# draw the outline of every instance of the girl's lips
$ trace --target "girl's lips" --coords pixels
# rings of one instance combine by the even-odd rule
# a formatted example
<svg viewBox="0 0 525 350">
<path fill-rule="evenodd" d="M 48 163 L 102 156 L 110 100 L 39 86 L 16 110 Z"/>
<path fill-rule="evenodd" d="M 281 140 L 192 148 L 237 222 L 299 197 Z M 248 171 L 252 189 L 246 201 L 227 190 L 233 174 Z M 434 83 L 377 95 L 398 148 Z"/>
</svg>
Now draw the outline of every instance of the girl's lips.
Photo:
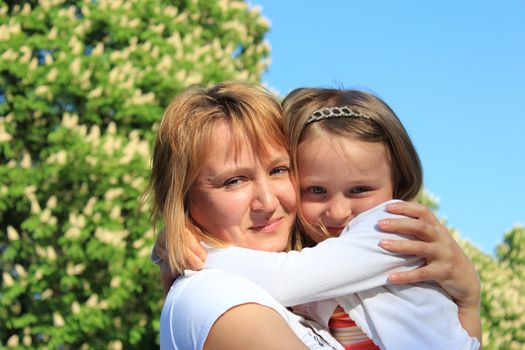
<svg viewBox="0 0 525 350">
<path fill-rule="evenodd" d="M 283 216 L 278 218 L 272 219 L 266 222 L 252 226 L 250 228 L 251 230 L 259 232 L 268 233 L 274 232 L 281 224 L 283 220 Z"/>
<path fill-rule="evenodd" d="M 339 236 L 339 234 L 343 231 L 344 227 L 344 226 L 342 227 L 326 227 L 327 231 L 332 234 L 335 235 Z"/>
</svg>

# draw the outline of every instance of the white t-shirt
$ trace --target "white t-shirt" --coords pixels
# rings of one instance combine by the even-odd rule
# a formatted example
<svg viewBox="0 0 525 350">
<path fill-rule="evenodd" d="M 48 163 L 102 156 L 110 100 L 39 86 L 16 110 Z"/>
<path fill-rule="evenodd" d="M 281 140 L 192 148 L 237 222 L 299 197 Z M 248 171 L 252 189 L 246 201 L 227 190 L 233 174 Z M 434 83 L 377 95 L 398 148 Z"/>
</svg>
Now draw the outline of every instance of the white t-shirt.
<svg viewBox="0 0 525 350">
<path fill-rule="evenodd" d="M 306 314 L 325 327 L 336 306 L 340 304 L 365 333 L 382 349 L 479 349 L 479 340 L 468 335 L 459 322 L 457 306 L 437 284 L 428 282 L 405 285 L 393 285 L 388 283 L 388 275 L 393 272 L 410 270 L 424 263 L 423 258 L 391 253 L 377 246 L 381 239 L 410 239 L 405 236 L 381 232 L 377 227 L 377 221 L 384 218 L 401 217 L 386 212 L 385 203 L 358 216 L 348 224 L 340 237 L 327 239 L 315 247 L 286 253 L 271 253 L 235 247 L 209 249 L 205 266 L 219 269 L 248 278 L 263 288 L 285 306 L 302 305 L 293 309 Z"/>
<path fill-rule="evenodd" d="M 186 271 L 184 276 L 179 277 L 172 286 L 165 301 L 161 316 L 160 341 L 161 349 L 187 350 L 194 349 L 202 349 L 209 332 L 216 320 L 224 313 L 233 307 L 248 303 L 254 303 L 266 306 L 279 313 L 299 338 L 311 349 L 344 349 L 325 329 L 312 321 L 307 321 L 302 317 L 290 312 L 266 292 L 252 282 L 244 278 L 213 269 L 205 269 L 198 272 Z M 257 342 L 257 338 L 252 341 Z"/>
</svg>

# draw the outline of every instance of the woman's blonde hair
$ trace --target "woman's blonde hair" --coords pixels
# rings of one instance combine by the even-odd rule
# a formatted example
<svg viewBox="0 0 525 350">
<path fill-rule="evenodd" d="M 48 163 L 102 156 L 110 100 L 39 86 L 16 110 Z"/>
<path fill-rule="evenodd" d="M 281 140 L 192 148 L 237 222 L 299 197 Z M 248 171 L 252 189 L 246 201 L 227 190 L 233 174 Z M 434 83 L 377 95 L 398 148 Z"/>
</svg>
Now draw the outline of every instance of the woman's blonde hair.
<svg viewBox="0 0 525 350">
<path fill-rule="evenodd" d="M 346 137 L 352 140 L 367 142 L 381 142 L 387 147 L 391 169 L 393 188 L 393 198 L 404 200 L 410 200 L 416 197 L 422 187 L 423 179 L 423 173 L 420 159 L 412 142 L 401 122 L 392 109 L 380 98 L 370 93 L 358 90 L 351 90 L 320 88 L 299 88 L 289 93 L 282 103 L 289 142 L 293 170 L 297 175 L 297 152 L 300 144 L 307 141 L 309 135 L 325 132 L 334 135 Z M 308 118 L 318 109 L 329 107 L 344 107 L 349 107 L 367 118 L 343 117 L 325 119 L 307 124 Z M 312 228 L 305 222 L 300 210 L 299 217 L 304 230 L 310 233 Z"/>
<path fill-rule="evenodd" d="M 224 82 L 209 88 L 196 86 L 188 89 L 177 96 L 167 108 L 160 124 L 154 148 L 149 193 L 153 195 L 153 204 L 152 217 L 155 223 L 162 216 L 165 226 L 165 243 L 168 263 L 172 271 L 181 274 L 188 266 L 186 252 L 186 246 L 189 233 L 186 228 L 202 234 L 203 238 L 211 242 L 218 242 L 215 238 L 197 227 L 188 216 L 189 200 L 188 194 L 200 171 L 204 161 L 213 149 L 211 149 L 214 125 L 217 120 L 224 120 L 230 123 L 233 137 L 232 148 L 234 152 L 242 147 L 244 140 L 248 140 L 258 156 L 265 158 L 269 156 L 269 145 L 289 151 L 284 130 L 281 107 L 275 98 L 269 91 L 258 85 L 244 83 Z"/>
</svg>

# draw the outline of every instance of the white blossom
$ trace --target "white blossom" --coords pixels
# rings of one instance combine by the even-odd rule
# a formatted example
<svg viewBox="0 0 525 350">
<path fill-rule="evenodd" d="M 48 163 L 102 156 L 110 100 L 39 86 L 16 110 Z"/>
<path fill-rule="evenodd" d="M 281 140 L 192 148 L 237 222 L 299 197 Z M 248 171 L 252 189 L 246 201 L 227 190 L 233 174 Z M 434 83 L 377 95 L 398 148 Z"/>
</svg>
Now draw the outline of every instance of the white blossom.
<svg viewBox="0 0 525 350">
<path fill-rule="evenodd" d="M 93 308 L 97 306 L 98 304 L 98 295 L 94 293 L 94 294 L 91 295 L 86 302 L 86 306 Z"/>
<path fill-rule="evenodd" d="M 58 32 L 56 28 L 57 27 L 52 27 L 50 31 L 49 31 L 47 36 L 50 41 L 52 41 L 56 40 Z"/>
<path fill-rule="evenodd" d="M 88 201 L 83 211 L 85 215 L 92 215 L 93 211 L 93 209 L 94 205 L 97 201 L 96 197 L 91 197 Z"/>
<path fill-rule="evenodd" d="M 35 94 L 38 96 L 41 96 L 47 94 L 49 91 L 49 87 L 46 85 L 40 85 L 42 86 L 38 86 L 35 90 Z"/>
<path fill-rule="evenodd" d="M 80 304 L 76 301 L 74 301 L 71 306 L 72 313 L 74 314 L 78 314 L 81 310 Z"/>
<path fill-rule="evenodd" d="M 122 188 L 112 188 L 114 189 L 110 189 L 105 193 L 104 198 L 106 201 L 110 201 L 121 196 L 124 192 Z"/>
<path fill-rule="evenodd" d="M 101 56 L 104 51 L 104 44 L 101 42 L 99 42 L 91 52 L 92 56 Z"/>
<path fill-rule="evenodd" d="M 68 129 L 72 129 L 78 125 L 78 119 L 79 119 L 78 115 L 74 114 L 71 114 L 67 112 L 63 114 L 62 122 L 62 126 Z"/>
<path fill-rule="evenodd" d="M 121 210 L 120 206 L 114 206 L 111 211 L 110 214 L 110 218 L 114 220 L 121 218 Z"/>
<path fill-rule="evenodd" d="M 25 63 L 29 63 L 32 56 L 32 51 L 28 46 L 24 45 L 20 47 L 19 50 L 22 54 L 22 55 L 19 59 L 20 62 Z"/>
<path fill-rule="evenodd" d="M 100 142 L 100 127 L 97 125 L 93 125 L 91 128 L 89 133 L 86 138 L 86 141 L 90 143 L 94 146 L 98 146 Z"/>
<path fill-rule="evenodd" d="M 20 277 L 20 278 L 24 278 L 27 277 L 27 273 L 23 266 L 19 264 L 16 264 L 15 267 L 15 269 L 17 273 Z"/>
<path fill-rule="evenodd" d="M 111 279 L 110 284 L 110 285 L 112 288 L 116 288 L 120 286 L 121 282 L 121 277 L 119 276 L 115 276 Z"/>
<path fill-rule="evenodd" d="M 129 234 L 127 230 L 113 231 L 98 227 L 95 232 L 95 237 L 102 242 L 113 246 L 119 248 L 125 247 L 125 242 L 123 241 L 125 237 Z"/>
<path fill-rule="evenodd" d="M 56 327 L 61 327 L 65 325 L 64 319 L 63 318 L 58 312 L 54 312 L 53 315 L 53 322 Z"/>
<path fill-rule="evenodd" d="M 15 241 L 19 239 L 19 236 L 17 231 L 16 230 L 16 229 L 9 225 L 7 228 L 7 233 L 9 241 Z"/>
<path fill-rule="evenodd" d="M 32 339 L 30 335 L 26 334 L 27 335 L 24 335 L 23 339 L 23 343 L 26 347 L 30 347 L 32 344 Z"/>
<path fill-rule="evenodd" d="M 49 82 L 53 82 L 55 81 L 57 76 L 58 76 L 58 72 L 57 68 L 53 67 L 49 72 L 46 77 L 46 78 Z"/>
<path fill-rule="evenodd" d="M 108 125 L 107 129 L 106 131 L 108 135 L 112 135 L 116 134 L 116 124 L 114 122 L 110 122 Z"/>
<path fill-rule="evenodd" d="M 57 257 L 55 249 L 51 246 L 48 246 L 47 249 L 46 254 L 48 259 L 52 261 L 56 260 Z"/>
<path fill-rule="evenodd" d="M 40 220 L 44 223 L 48 223 L 51 217 L 51 213 L 49 209 L 50 208 L 46 208 L 41 212 L 40 216 Z"/>
<path fill-rule="evenodd" d="M 67 231 L 66 230 L 65 237 L 70 238 L 77 238 L 80 236 L 81 232 L 79 228 L 75 226 L 71 226 Z"/>
<path fill-rule="evenodd" d="M 29 68 L 29 71 L 34 71 L 36 70 L 38 66 L 38 62 L 37 58 L 32 58 L 28 68 Z"/>
<path fill-rule="evenodd" d="M 41 298 L 45 300 L 46 299 L 50 298 L 54 293 L 52 289 L 48 288 L 41 293 Z"/>
<path fill-rule="evenodd" d="M 45 53 L 44 60 L 44 64 L 47 65 L 51 65 L 53 63 L 53 59 L 51 54 L 47 53 L 46 55 Z"/>
<path fill-rule="evenodd" d="M 61 150 L 56 153 L 52 154 L 47 158 L 46 162 L 49 163 L 65 164 L 67 159 L 67 154 L 65 150 Z"/>
<path fill-rule="evenodd" d="M 81 59 L 78 57 L 76 57 L 70 65 L 69 67 L 71 72 L 73 76 L 78 76 L 80 72 L 81 66 Z"/>
<path fill-rule="evenodd" d="M 7 341 L 7 347 L 12 348 L 18 347 L 19 345 L 19 339 L 18 335 L 14 334 L 16 335 L 12 335 Z"/>
<path fill-rule="evenodd" d="M 35 245 L 35 250 L 38 256 L 41 257 L 46 257 L 47 255 L 47 254 L 46 250 L 42 247 L 37 245 L 36 247 Z"/>
<path fill-rule="evenodd" d="M 10 287 L 14 285 L 14 280 L 11 275 L 11 274 L 7 273 L 9 272 L 4 271 L 2 275 L 3 279 L 3 284 L 8 287 Z"/>
<path fill-rule="evenodd" d="M 108 350 L 121 350 L 123 349 L 123 345 L 121 341 L 119 340 L 112 340 L 114 341 L 110 341 L 108 345 Z"/>
<path fill-rule="evenodd" d="M 47 207 L 51 209 L 55 209 L 57 205 L 57 197 L 53 195 L 48 200 L 46 204 L 46 208 Z"/>
<path fill-rule="evenodd" d="M 98 86 L 98 87 L 91 91 L 88 95 L 91 98 L 97 98 L 101 96 L 103 91 L 103 88 L 100 86 Z"/>
</svg>

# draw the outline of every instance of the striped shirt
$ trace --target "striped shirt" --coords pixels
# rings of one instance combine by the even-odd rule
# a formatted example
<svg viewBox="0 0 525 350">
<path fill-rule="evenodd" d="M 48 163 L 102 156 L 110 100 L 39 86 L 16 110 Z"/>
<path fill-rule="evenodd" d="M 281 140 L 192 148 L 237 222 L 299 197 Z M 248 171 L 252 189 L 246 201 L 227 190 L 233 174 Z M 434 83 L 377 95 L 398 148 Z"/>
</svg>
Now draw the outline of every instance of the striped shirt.
<svg viewBox="0 0 525 350">
<path fill-rule="evenodd" d="M 346 350 L 379 350 L 379 349 L 356 324 L 343 309 L 342 307 L 338 305 L 330 319 L 329 322 L 330 333 L 341 343 Z"/>
</svg>

